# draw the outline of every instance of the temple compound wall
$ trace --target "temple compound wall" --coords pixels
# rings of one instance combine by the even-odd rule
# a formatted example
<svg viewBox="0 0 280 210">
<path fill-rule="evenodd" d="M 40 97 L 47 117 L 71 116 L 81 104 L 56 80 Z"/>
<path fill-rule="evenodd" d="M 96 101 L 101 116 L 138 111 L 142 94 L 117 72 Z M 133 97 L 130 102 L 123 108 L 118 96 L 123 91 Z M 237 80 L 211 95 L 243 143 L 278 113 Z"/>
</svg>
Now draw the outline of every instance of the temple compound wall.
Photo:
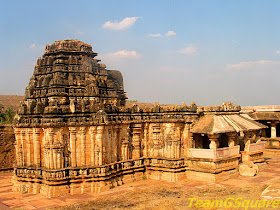
<svg viewBox="0 0 280 210">
<path fill-rule="evenodd" d="M 0 159 L 0 170 L 7 170 L 13 168 L 13 167 L 15 160 L 15 152 L 14 141 L 15 141 L 13 125 L 12 124 L 8 124 L 0 123 L 0 154 L 1 152 Z"/>
<path fill-rule="evenodd" d="M 123 88 L 123 80 L 120 71 L 107 70 L 105 65 L 94 58 L 97 54 L 93 52 L 91 46 L 77 40 L 61 40 L 47 46 L 43 57 L 39 58 L 32 77 L 26 90 L 25 97 L 15 118 L 16 158 L 16 163 L 13 180 L 14 185 L 13 189 L 20 192 L 39 193 L 49 197 L 86 192 L 98 192 L 130 182 L 147 178 L 160 180 L 177 181 L 188 178 L 197 178 L 213 180 L 223 180 L 238 175 L 238 168 L 240 160 L 263 162 L 263 145 L 259 137 L 261 130 L 266 127 L 247 116 L 240 114 L 241 107 L 228 102 L 220 106 L 198 107 L 194 102 L 190 105 L 172 106 L 160 106 L 157 102 L 153 107 L 142 109 L 136 105 L 129 107 L 125 106 L 126 95 Z"/>
</svg>

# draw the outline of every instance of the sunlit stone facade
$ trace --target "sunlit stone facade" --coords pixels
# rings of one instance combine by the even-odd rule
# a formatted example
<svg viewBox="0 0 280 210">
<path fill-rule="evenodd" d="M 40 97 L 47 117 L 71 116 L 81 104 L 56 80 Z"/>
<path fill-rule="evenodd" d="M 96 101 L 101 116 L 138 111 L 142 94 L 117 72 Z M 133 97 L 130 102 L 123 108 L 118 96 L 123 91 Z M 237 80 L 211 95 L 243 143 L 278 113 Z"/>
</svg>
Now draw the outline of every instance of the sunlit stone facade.
<svg viewBox="0 0 280 210">
<path fill-rule="evenodd" d="M 26 90 L 25 98 L 15 118 L 16 156 L 17 162 L 13 179 L 15 191 L 35 193 L 40 193 L 50 197 L 68 194 L 91 192 L 98 192 L 130 182 L 147 178 L 160 180 L 175 181 L 194 176 L 196 172 L 206 173 L 210 177 L 229 177 L 233 174 L 238 175 L 238 163 L 240 156 L 239 137 L 250 130 L 251 135 L 249 140 L 256 143 L 258 132 L 263 128 L 257 126 L 252 129 L 243 128 L 239 130 L 220 130 L 216 133 L 193 132 L 192 127 L 205 115 L 239 115 L 240 107 L 229 103 L 220 106 L 206 107 L 197 107 L 194 102 L 190 105 L 172 106 L 163 107 L 156 103 L 153 107 L 142 109 L 135 105 L 131 107 L 125 107 L 126 96 L 123 87 L 123 80 L 120 71 L 107 70 L 105 65 L 97 60 L 91 46 L 77 40 L 55 41 L 52 45 L 47 45 L 43 57 L 39 58 L 33 75 Z M 260 157 L 255 161 L 262 161 L 262 151 L 257 150 Z M 220 133 L 229 133 L 223 137 Z M 211 157 L 207 156 L 209 150 Z"/>
</svg>

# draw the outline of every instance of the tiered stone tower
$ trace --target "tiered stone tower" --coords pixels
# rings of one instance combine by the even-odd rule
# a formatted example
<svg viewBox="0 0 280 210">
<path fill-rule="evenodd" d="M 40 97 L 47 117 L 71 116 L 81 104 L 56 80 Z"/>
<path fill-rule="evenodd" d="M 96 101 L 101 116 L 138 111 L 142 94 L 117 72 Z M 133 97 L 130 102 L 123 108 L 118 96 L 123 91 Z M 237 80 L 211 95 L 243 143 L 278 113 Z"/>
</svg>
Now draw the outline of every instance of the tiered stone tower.
<svg viewBox="0 0 280 210">
<path fill-rule="evenodd" d="M 102 132 L 103 128 L 91 127 L 90 129 L 85 126 L 98 122 L 102 122 L 107 113 L 115 112 L 119 110 L 124 109 L 126 97 L 123 87 L 123 80 L 122 75 L 119 71 L 111 70 L 106 70 L 105 64 L 102 64 L 94 57 L 98 55 L 92 51 L 92 47 L 89 45 L 77 40 L 62 40 L 46 46 L 45 52 L 43 56 L 38 58 L 33 75 L 26 89 L 24 101 L 21 104 L 18 114 L 15 119 L 17 128 L 15 128 L 17 143 L 17 167 L 40 168 L 50 169 L 51 170 L 65 168 L 70 166 L 75 167 L 95 164 L 95 161 L 102 165 L 103 158 L 98 161 L 93 159 L 94 154 L 99 153 L 104 148 L 85 147 L 96 132 Z M 39 192 L 41 188 L 33 190 L 27 189 L 25 191 L 34 191 Z M 43 176 L 53 175 L 46 172 Z"/>
</svg>

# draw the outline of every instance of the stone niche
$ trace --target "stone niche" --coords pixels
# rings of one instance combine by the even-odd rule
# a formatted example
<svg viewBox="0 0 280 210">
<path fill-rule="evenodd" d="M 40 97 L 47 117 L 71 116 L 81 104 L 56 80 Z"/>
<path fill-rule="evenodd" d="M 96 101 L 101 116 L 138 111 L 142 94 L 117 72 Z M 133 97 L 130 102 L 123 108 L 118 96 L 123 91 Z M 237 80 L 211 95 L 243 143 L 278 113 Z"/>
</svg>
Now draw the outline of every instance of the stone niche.
<svg viewBox="0 0 280 210">
<path fill-rule="evenodd" d="M 241 107 L 228 103 L 221 106 L 209 107 L 197 107 L 194 102 L 190 105 L 163 107 L 157 103 L 151 108 L 142 109 L 135 105 L 131 108 L 125 107 L 126 97 L 124 90 L 122 74 L 118 71 L 106 69 L 106 66 L 96 59 L 97 53 L 93 52 L 91 46 L 78 40 L 62 40 L 46 46 L 45 53 L 38 60 L 25 92 L 25 96 L 15 117 L 14 129 L 15 133 L 16 164 L 13 179 L 13 189 L 20 192 L 39 193 L 49 197 L 53 197 L 68 194 L 92 192 L 98 192 L 130 182 L 148 178 L 160 180 L 177 181 L 186 178 L 186 170 L 192 166 L 188 157 L 189 148 L 194 146 L 193 135 L 190 131 L 193 123 L 197 122 L 204 112 L 211 113 L 229 113 L 238 114 Z M 221 167 L 216 173 L 223 173 L 228 167 Z M 210 169 L 204 173 L 213 173 Z M 230 169 L 237 169 L 238 165 Z M 194 166 L 191 170 L 197 170 Z"/>
</svg>

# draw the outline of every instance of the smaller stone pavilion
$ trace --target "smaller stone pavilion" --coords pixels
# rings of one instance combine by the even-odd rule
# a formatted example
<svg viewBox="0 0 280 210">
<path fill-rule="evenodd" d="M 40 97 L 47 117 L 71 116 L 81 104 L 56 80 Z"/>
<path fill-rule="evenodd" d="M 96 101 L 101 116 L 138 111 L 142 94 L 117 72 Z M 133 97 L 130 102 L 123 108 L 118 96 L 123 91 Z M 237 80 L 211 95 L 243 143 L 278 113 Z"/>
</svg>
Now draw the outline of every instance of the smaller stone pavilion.
<svg viewBox="0 0 280 210">
<path fill-rule="evenodd" d="M 62 40 L 46 46 L 44 55 L 38 59 L 34 72 L 26 89 L 25 96 L 17 113 L 14 127 L 15 133 L 16 163 L 13 179 L 13 190 L 25 193 L 40 193 L 48 197 L 89 192 L 98 192 L 131 182 L 144 179 L 164 180 L 174 182 L 184 179 L 198 179 L 212 181 L 224 180 L 239 175 L 239 166 L 241 162 L 259 163 L 264 161 L 263 157 L 264 143 L 260 141 L 261 131 L 267 127 L 255 121 L 246 114 L 241 114 L 241 107 L 228 102 L 220 106 L 200 107 L 195 104 L 176 106 L 162 106 L 157 103 L 152 107 L 141 108 L 136 105 L 127 108 L 122 75 L 119 71 L 109 70 L 95 57 L 97 53 L 93 52 L 90 45 L 77 40 Z"/>
<path fill-rule="evenodd" d="M 279 153 L 277 151 L 280 147 L 280 106 L 278 105 L 268 105 L 266 106 L 259 106 L 247 107 L 243 107 L 242 112 L 247 114 L 255 120 L 267 126 L 267 128 L 263 129 L 262 136 L 262 141 L 266 141 L 266 148 L 268 148 L 267 152 Z"/>
</svg>

